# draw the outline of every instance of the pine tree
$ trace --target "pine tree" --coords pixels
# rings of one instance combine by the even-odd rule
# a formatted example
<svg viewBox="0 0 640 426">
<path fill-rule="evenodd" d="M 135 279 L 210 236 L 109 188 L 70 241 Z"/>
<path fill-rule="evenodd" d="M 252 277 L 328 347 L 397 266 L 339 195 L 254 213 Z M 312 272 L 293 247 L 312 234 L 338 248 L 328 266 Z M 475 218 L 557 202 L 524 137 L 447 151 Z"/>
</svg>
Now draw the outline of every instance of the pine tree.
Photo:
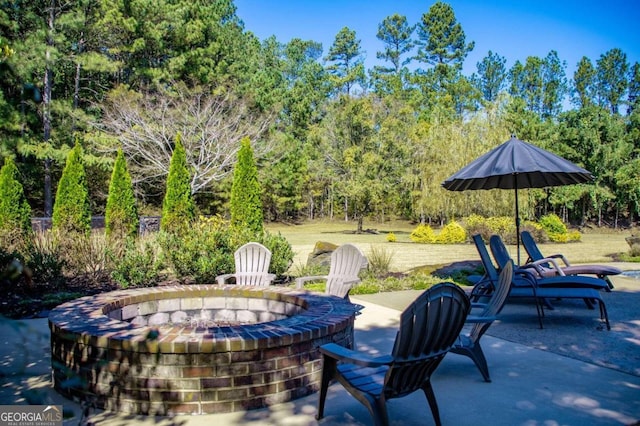
<svg viewBox="0 0 640 426">
<path fill-rule="evenodd" d="M 231 225 L 235 227 L 242 228 L 258 234 L 263 232 L 262 190 L 257 175 L 257 168 L 255 163 L 249 138 L 242 138 L 241 145 L 238 155 L 238 160 L 235 167 L 231 192 L 230 208 L 231 212 Z"/>
<path fill-rule="evenodd" d="M 32 230 L 31 219 L 31 209 L 26 199 L 22 185 L 18 179 L 18 170 L 12 158 L 6 156 L 4 164 L 0 170 L 0 233 L 10 232 L 11 233 L 17 231 L 23 235 L 29 234 Z"/>
<path fill-rule="evenodd" d="M 91 229 L 91 214 L 89 197 L 85 170 L 82 158 L 83 151 L 77 140 L 74 148 L 69 152 L 61 178 L 58 185 L 53 211 L 52 224 L 53 229 L 63 233 L 73 233 L 73 232 L 89 234 Z"/>
<path fill-rule="evenodd" d="M 188 168 L 186 157 L 186 152 L 182 144 L 180 134 L 176 138 L 176 144 L 171 159 L 162 211 L 161 230 L 169 232 L 181 233 L 189 227 L 196 217 L 196 208 L 192 196 L 190 182 L 191 178 Z"/>
<path fill-rule="evenodd" d="M 133 188 L 132 182 L 122 150 L 118 150 L 117 156 L 112 173 L 106 207 L 105 216 L 106 235 L 114 239 L 123 240 L 128 237 L 136 237 L 139 225 L 139 220 Z"/>
</svg>

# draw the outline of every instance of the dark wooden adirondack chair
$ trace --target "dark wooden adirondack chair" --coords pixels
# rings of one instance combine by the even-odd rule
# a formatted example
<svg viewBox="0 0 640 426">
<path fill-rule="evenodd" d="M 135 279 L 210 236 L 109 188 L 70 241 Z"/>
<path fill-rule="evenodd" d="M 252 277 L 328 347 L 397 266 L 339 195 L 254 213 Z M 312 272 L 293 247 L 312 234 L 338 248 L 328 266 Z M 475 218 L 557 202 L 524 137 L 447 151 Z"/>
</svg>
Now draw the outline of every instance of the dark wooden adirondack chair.
<svg viewBox="0 0 640 426">
<path fill-rule="evenodd" d="M 350 394 L 367 407 L 373 418 L 375 425 L 389 425 L 386 403 L 389 399 L 403 397 L 421 389 L 424 392 L 437 425 L 441 424 L 439 412 L 434 392 L 431 383 L 431 376 L 455 342 L 463 326 L 470 309 L 470 301 L 464 292 L 456 285 L 449 283 L 440 283 L 421 294 L 401 315 L 400 324 L 391 355 L 373 357 L 332 343 L 321 346 L 320 350 L 323 355 L 323 367 L 317 418 L 323 418 L 328 385 L 334 378 L 343 385 Z"/>
<path fill-rule="evenodd" d="M 452 348 L 451 352 L 469 357 L 473 360 L 486 382 L 491 382 L 487 362 L 480 343 L 481 338 L 497 318 L 504 305 L 510 290 L 513 277 L 513 262 L 509 261 L 505 266 L 501 272 L 487 303 L 472 303 L 472 312 L 466 319 L 466 324 L 472 324 L 468 334 L 464 333 L 460 334 L 456 342 Z M 479 312 L 474 314 L 474 310 L 478 310 Z"/>
</svg>

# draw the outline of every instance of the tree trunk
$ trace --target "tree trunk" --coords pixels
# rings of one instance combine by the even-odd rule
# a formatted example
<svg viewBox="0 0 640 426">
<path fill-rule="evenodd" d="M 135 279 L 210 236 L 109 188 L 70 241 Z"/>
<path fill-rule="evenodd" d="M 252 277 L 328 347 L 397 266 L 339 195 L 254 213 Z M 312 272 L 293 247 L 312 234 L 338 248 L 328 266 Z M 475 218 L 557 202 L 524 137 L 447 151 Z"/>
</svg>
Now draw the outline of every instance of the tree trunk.
<svg viewBox="0 0 640 426">
<path fill-rule="evenodd" d="M 51 111 L 50 113 L 52 92 L 53 78 L 50 61 L 51 61 L 51 47 L 53 47 L 54 13 L 55 0 L 51 0 L 48 19 L 49 31 L 47 37 L 47 49 L 45 55 L 46 65 L 44 77 L 43 112 L 43 141 L 48 144 L 51 134 Z M 44 160 L 44 215 L 51 218 L 53 205 L 52 192 L 51 169 L 52 161 L 49 157 Z"/>
<path fill-rule="evenodd" d="M 598 227 L 601 227 L 602 225 L 602 205 L 599 205 L 598 208 Z"/>
<path fill-rule="evenodd" d="M 348 212 L 348 200 L 346 196 L 344 199 L 344 217 L 345 222 L 347 222 L 349 221 Z"/>
</svg>

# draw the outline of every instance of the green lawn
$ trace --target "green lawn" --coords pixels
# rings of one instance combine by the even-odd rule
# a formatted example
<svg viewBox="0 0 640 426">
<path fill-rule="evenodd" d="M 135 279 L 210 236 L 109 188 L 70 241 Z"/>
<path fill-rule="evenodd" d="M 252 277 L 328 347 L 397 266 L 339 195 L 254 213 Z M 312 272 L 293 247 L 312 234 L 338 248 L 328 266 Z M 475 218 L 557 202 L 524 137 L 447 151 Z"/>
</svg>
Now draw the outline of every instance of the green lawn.
<svg viewBox="0 0 640 426">
<path fill-rule="evenodd" d="M 271 224 L 267 225 L 268 230 L 275 233 L 280 232 L 291 244 L 296 254 L 294 260 L 293 269 L 300 265 L 304 265 L 309 254 L 317 241 L 324 241 L 336 244 L 352 243 L 358 246 L 367 256 L 374 245 L 393 253 L 392 271 L 404 272 L 417 266 L 447 264 L 455 261 L 472 260 L 480 260 L 473 244 L 440 245 L 436 244 L 419 244 L 410 242 L 409 235 L 415 226 L 407 222 L 396 221 L 382 224 L 365 221 L 365 229 L 376 229 L 378 234 L 369 233 L 355 234 L 356 222 L 337 221 L 316 221 L 299 225 Z M 562 244 L 549 243 L 540 245 L 542 252 L 548 255 L 562 252 L 573 263 L 607 263 L 612 261 L 612 255 L 630 250 L 624 238 L 631 235 L 630 231 L 607 230 L 591 231 L 582 235 L 582 240 L 576 243 Z M 388 232 L 394 232 L 398 242 L 392 243 L 387 242 L 386 237 Z M 511 245 L 509 249 L 513 258 L 517 257 L 516 245 Z M 521 259 L 526 261 L 526 253 L 521 248 Z"/>
</svg>

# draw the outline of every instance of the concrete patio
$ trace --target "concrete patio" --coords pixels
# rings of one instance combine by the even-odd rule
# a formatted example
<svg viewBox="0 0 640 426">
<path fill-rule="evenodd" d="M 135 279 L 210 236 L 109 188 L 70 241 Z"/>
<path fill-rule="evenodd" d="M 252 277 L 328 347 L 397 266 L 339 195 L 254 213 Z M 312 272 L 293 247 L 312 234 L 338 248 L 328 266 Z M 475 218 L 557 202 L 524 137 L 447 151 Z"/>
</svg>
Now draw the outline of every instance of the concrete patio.
<svg viewBox="0 0 640 426">
<path fill-rule="evenodd" d="M 450 353 L 435 373 L 433 383 L 444 425 L 633 425 L 640 421 L 640 377 L 486 335 L 483 342 L 493 381 L 485 384 L 471 360 Z M 24 320 L 18 324 L 3 322 L 0 326 L 1 343 L 0 352 L 0 404 L 62 404 L 66 411 L 74 412 L 74 417 L 64 422 L 70 425 L 80 424 L 83 412 L 79 405 L 63 398 L 51 389 L 48 327 L 46 319 Z M 264 409 L 240 413 L 164 418 L 142 417 L 90 410 L 84 422 L 103 425 L 179 425 L 183 426 L 244 424 L 251 425 L 371 425 L 369 413 L 337 383 L 329 388 L 325 420 L 315 421 L 317 394 Z M 366 306 L 356 321 L 356 341 L 358 349 L 383 354 L 389 351 L 394 341 L 399 311 L 373 303 L 363 298 L 353 300 Z M 392 425 L 419 425 L 434 424 L 423 394 L 415 393 L 387 403 Z M 531 328 L 538 323 L 531 317 Z"/>
</svg>

